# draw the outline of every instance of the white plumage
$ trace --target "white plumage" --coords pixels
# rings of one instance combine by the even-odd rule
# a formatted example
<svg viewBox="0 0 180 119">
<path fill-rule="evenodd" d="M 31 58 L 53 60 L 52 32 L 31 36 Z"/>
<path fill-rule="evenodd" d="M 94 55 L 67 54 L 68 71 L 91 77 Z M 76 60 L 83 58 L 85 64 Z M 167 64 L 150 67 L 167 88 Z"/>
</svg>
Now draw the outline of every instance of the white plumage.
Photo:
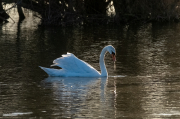
<svg viewBox="0 0 180 119">
<path fill-rule="evenodd" d="M 41 70 L 42 69 L 50 76 L 70 77 L 97 77 L 106 76 L 108 75 L 107 72 L 104 61 L 104 56 L 107 51 L 115 57 L 115 50 L 113 46 L 109 45 L 104 48 L 103 49 L 100 56 L 100 63 L 101 73 L 99 72 L 90 65 L 87 63 L 77 58 L 74 54 L 70 53 L 68 53 L 64 55 L 61 56 L 63 57 L 58 58 L 53 61 L 54 64 L 50 66 L 57 66 L 63 68 L 61 69 L 57 69 L 41 67 L 40 65 Z"/>
</svg>

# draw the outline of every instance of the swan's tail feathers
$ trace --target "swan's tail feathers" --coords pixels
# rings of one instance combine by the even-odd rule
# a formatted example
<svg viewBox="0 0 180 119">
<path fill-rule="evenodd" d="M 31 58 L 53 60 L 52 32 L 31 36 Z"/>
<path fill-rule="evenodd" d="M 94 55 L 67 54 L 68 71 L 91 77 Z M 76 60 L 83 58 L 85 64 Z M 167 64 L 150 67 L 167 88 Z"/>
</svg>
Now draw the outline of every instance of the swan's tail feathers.
<svg viewBox="0 0 180 119">
<path fill-rule="evenodd" d="M 61 70 L 62 69 L 59 69 L 47 68 L 39 66 L 42 70 L 43 70 L 50 76 L 63 76 L 63 74 Z"/>
</svg>

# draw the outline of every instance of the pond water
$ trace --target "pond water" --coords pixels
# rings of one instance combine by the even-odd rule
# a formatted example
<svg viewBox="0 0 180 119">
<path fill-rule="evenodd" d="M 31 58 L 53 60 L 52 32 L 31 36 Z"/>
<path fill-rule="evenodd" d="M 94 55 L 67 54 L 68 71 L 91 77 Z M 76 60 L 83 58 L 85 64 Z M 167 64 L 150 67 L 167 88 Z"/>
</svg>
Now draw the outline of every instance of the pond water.
<svg viewBox="0 0 180 119">
<path fill-rule="evenodd" d="M 143 25 L 123 25 L 95 26 L 59 28 L 38 27 L 39 19 L 33 17 L 32 12 L 26 11 L 26 18 L 22 23 L 18 23 L 18 16 L 15 15 L 15 11 L 11 11 L 10 14 L 15 23 L 11 21 L 0 26 L 0 118 L 91 118 L 95 119 L 106 118 L 152 118 L 156 119 L 167 118 L 180 118 L 180 23 L 164 23 L 166 24 L 151 23 Z M 76 78 L 48 77 L 46 73 L 37 66 L 50 67 L 53 60 L 68 52 L 75 54 L 79 58 L 87 62 L 99 71 L 99 56 L 103 47 L 110 44 L 116 48 L 116 64 L 113 63 L 110 55 L 106 54 L 105 60 L 109 76 L 106 78 Z"/>
</svg>

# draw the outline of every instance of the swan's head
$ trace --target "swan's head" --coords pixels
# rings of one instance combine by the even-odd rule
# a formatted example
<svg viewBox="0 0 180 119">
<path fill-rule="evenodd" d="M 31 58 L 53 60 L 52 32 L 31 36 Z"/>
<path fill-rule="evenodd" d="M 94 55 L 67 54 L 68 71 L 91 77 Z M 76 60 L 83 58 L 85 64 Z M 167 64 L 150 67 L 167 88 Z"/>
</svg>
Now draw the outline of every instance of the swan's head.
<svg viewBox="0 0 180 119">
<path fill-rule="evenodd" d="M 107 51 L 112 55 L 112 58 L 115 63 L 116 60 L 116 56 L 115 58 L 116 53 L 115 49 L 112 45 L 108 45 L 107 47 Z"/>
</svg>

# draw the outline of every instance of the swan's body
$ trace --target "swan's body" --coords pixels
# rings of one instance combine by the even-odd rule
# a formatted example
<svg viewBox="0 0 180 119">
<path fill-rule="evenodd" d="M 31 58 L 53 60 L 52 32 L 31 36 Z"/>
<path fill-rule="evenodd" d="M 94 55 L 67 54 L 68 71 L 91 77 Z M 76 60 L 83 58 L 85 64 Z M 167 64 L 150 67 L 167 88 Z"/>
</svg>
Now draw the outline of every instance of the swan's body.
<svg viewBox="0 0 180 119">
<path fill-rule="evenodd" d="M 104 61 L 104 57 L 107 51 L 111 54 L 112 54 L 113 60 L 115 60 L 115 48 L 113 46 L 109 45 L 105 47 L 104 47 L 100 55 L 100 63 L 101 73 L 99 72 L 90 65 L 87 63 L 79 59 L 74 55 L 72 53 L 68 53 L 64 55 L 61 56 L 63 57 L 58 58 L 53 61 L 54 64 L 51 66 L 57 66 L 63 68 L 61 69 L 55 69 L 51 68 L 39 67 L 42 69 L 50 76 L 68 77 L 103 77 L 108 76 L 108 74 L 105 65 Z"/>
</svg>

